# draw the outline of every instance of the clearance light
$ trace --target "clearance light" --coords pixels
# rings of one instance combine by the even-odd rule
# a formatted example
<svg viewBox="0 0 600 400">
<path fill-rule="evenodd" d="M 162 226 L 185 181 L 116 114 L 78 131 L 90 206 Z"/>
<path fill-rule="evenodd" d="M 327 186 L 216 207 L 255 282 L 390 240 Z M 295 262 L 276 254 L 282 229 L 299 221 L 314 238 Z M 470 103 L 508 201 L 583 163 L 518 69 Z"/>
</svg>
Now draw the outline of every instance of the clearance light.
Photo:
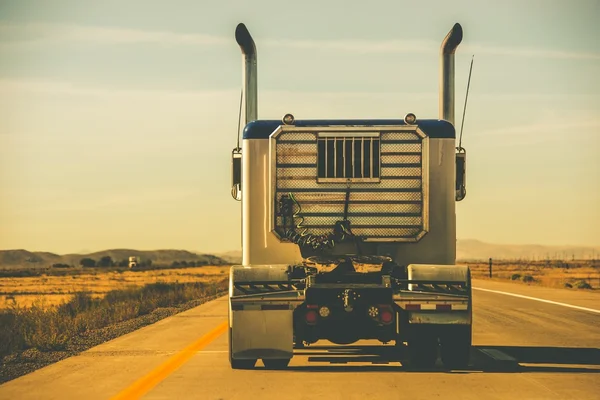
<svg viewBox="0 0 600 400">
<path fill-rule="evenodd" d="M 287 115 L 286 113 L 282 120 L 282 122 L 286 125 L 291 125 L 294 123 L 295 119 L 293 115 L 288 113 Z"/>
<path fill-rule="evenodd" d="M 416 115 L 412 113 L 407 113 L 404 118 L 404 122 L 409 125 L 411 125 L 415 124 L 416 120 Z"/>
<path fill-rule="evenodd" d="M 327 318 L 330 314 L 330 309 L 328 307 L 324 306 L 319 309 L 319 315 L 324 318 Z"/>
</svg>

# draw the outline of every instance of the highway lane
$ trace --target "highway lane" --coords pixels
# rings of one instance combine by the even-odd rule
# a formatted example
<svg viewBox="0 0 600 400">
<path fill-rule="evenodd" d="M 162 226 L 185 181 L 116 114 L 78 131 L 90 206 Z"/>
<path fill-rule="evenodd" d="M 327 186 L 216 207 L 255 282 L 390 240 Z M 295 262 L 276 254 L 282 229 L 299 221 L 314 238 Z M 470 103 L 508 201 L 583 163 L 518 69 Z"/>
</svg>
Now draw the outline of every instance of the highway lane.
<svg viewBox="0 0 600 400">
<path fill-rule="evenodd" d="M 361 399 L 368 398 L 387 399 L 416 398 L 489 399 L 600 399 L 600 314 L 490 292 L 474 291 L 474 349 L 471 367 L 464 371 L 408 371 L 398 363 L 378 364 L 367 363 L 348 346 L 343 353 L 327 351 L 325 343 L 310 347 L 296 355 L 285 372 L 264 370 L 260 361 L 254 371 L 230 370 L 227 358 L 227 334 L 221 334 L 208 343 L 202 343 L 178 369 L 170 372 L 144 395 L 144 399 L 192 398 L 197 399 L 272 399 L 295 398 Z M 221 325 L 227 314 L 227 298 L 221 298 L 139 330 L 0 386 L 0 399 L 108 399 L 122 392 L 185 348 Z M 553 289 L 544 291 L 546 299 L 600 309 L 600 295 Z M 500 287 L 494 282 L 474 281 L 476 287 L 508 291 L 531 296 L 538 295 L 535 288 L 510 284 Z M 519 365 L 501 361 L 506 356 L 517 358 Z M 341 357 L 348 364 L 331 364 Z"/>
</svg>

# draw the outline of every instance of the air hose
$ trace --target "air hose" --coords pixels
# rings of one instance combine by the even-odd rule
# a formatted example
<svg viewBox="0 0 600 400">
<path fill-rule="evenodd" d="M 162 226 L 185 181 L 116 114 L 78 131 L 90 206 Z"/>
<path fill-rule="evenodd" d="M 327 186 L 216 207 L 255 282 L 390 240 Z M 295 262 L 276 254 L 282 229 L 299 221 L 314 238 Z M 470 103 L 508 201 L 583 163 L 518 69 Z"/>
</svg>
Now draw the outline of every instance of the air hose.
<svg viewBox="0 0 600 400">
<path fill-rule="evenodd" d="M 335 222 L 333 233 L 326 235 L 316 235 L 307 233 L 308 229 L 302 225 L 304 221 L 301 206 L 292 193 L 289 193 L 289 198 L 298 209 L 292 215 L 292 228 L 285 231 L 284 237 L 294 243 L 302 247 L 309 247 L 316 251 L 321 251 L 325 249 L 330 249 L 334 247 L 336 242 L 341 242 L 349 238 L 354 236 L 350 228 L 350 222 L 347 218 L 347 204 L 345 213 L 344 220 Z M 295 226 L 293 225 L 297 219 L 301 220 Z"/>
</svg>

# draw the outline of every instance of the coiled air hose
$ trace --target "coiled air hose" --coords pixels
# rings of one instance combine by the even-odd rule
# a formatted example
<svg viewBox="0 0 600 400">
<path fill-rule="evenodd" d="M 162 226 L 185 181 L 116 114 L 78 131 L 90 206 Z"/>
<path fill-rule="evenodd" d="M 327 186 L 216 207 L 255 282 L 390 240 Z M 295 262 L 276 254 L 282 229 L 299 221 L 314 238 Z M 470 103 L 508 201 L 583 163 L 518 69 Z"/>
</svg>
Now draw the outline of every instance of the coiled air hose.
<svg viewBox="0 0 600 400">
<path fill-rule="evenodd" d="M 316 235 L 307 233 L 308 229 L 303 226 L 304 219 L 300 203 L 296 199 L 292 193 L 289 193 L 289 197 L 297 209 L 292 215 L 292 228 L 285 231 L 284 236 L 287 239 L 301 247 L 307 247 L 311 248 L 315 251 L 321 251 L 325 249 L 332 249 L 337 241 L 341 242 L 349 238 L 354 236 L 350 228 L 350 223 L 346 218 L 342 221 L 336 221 L 333 233 L 326 235 Z M 296 219 L 301 219 L 294 227 Z"/>
</svg>

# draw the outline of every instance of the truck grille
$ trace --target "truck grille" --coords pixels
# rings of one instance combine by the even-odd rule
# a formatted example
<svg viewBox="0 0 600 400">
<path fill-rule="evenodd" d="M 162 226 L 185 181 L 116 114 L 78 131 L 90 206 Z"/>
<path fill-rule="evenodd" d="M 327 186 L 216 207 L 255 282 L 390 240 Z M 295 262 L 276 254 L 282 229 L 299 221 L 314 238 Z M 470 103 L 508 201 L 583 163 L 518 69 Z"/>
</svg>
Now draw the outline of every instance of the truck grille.
<svg viewBox="0 0 600 400">
<path fill-rule="evenodd" d="M 322 133 L 317 135 L 317 182 L 378 182 L 380 177 L 380 133 L 368 134 L 360 134 L 360 136 L 341 136 L 337 134 Z"/>
<path fill-rule="evenodd" d="M 347 217 L 351 224 L 353 233 L 369 241 L 418 241 L 428 229 L 427 196 L 427 162 L 427 137 L 415 127 L 403 127 L 379 129 L 371 127 L 361 131 L 345 132 L 340 130 L 331 132 L 324 128 L 299 128 L 283 126 L 271 139 L 272 169 L 271 181 L 273 193 L 272 224 L 274 231 L 282 238 L 293 224 L 296 231 L 322 236 L 331 233 L 335 222 L 344 219 L 346 192 L 350 188 L 349 204 Z M 290 222 L 289 213 L 285 218 L 279 207 L 281 196 L 292 194 L 300 207 L 294 206 L 295 217 Z"/>
</svg>

